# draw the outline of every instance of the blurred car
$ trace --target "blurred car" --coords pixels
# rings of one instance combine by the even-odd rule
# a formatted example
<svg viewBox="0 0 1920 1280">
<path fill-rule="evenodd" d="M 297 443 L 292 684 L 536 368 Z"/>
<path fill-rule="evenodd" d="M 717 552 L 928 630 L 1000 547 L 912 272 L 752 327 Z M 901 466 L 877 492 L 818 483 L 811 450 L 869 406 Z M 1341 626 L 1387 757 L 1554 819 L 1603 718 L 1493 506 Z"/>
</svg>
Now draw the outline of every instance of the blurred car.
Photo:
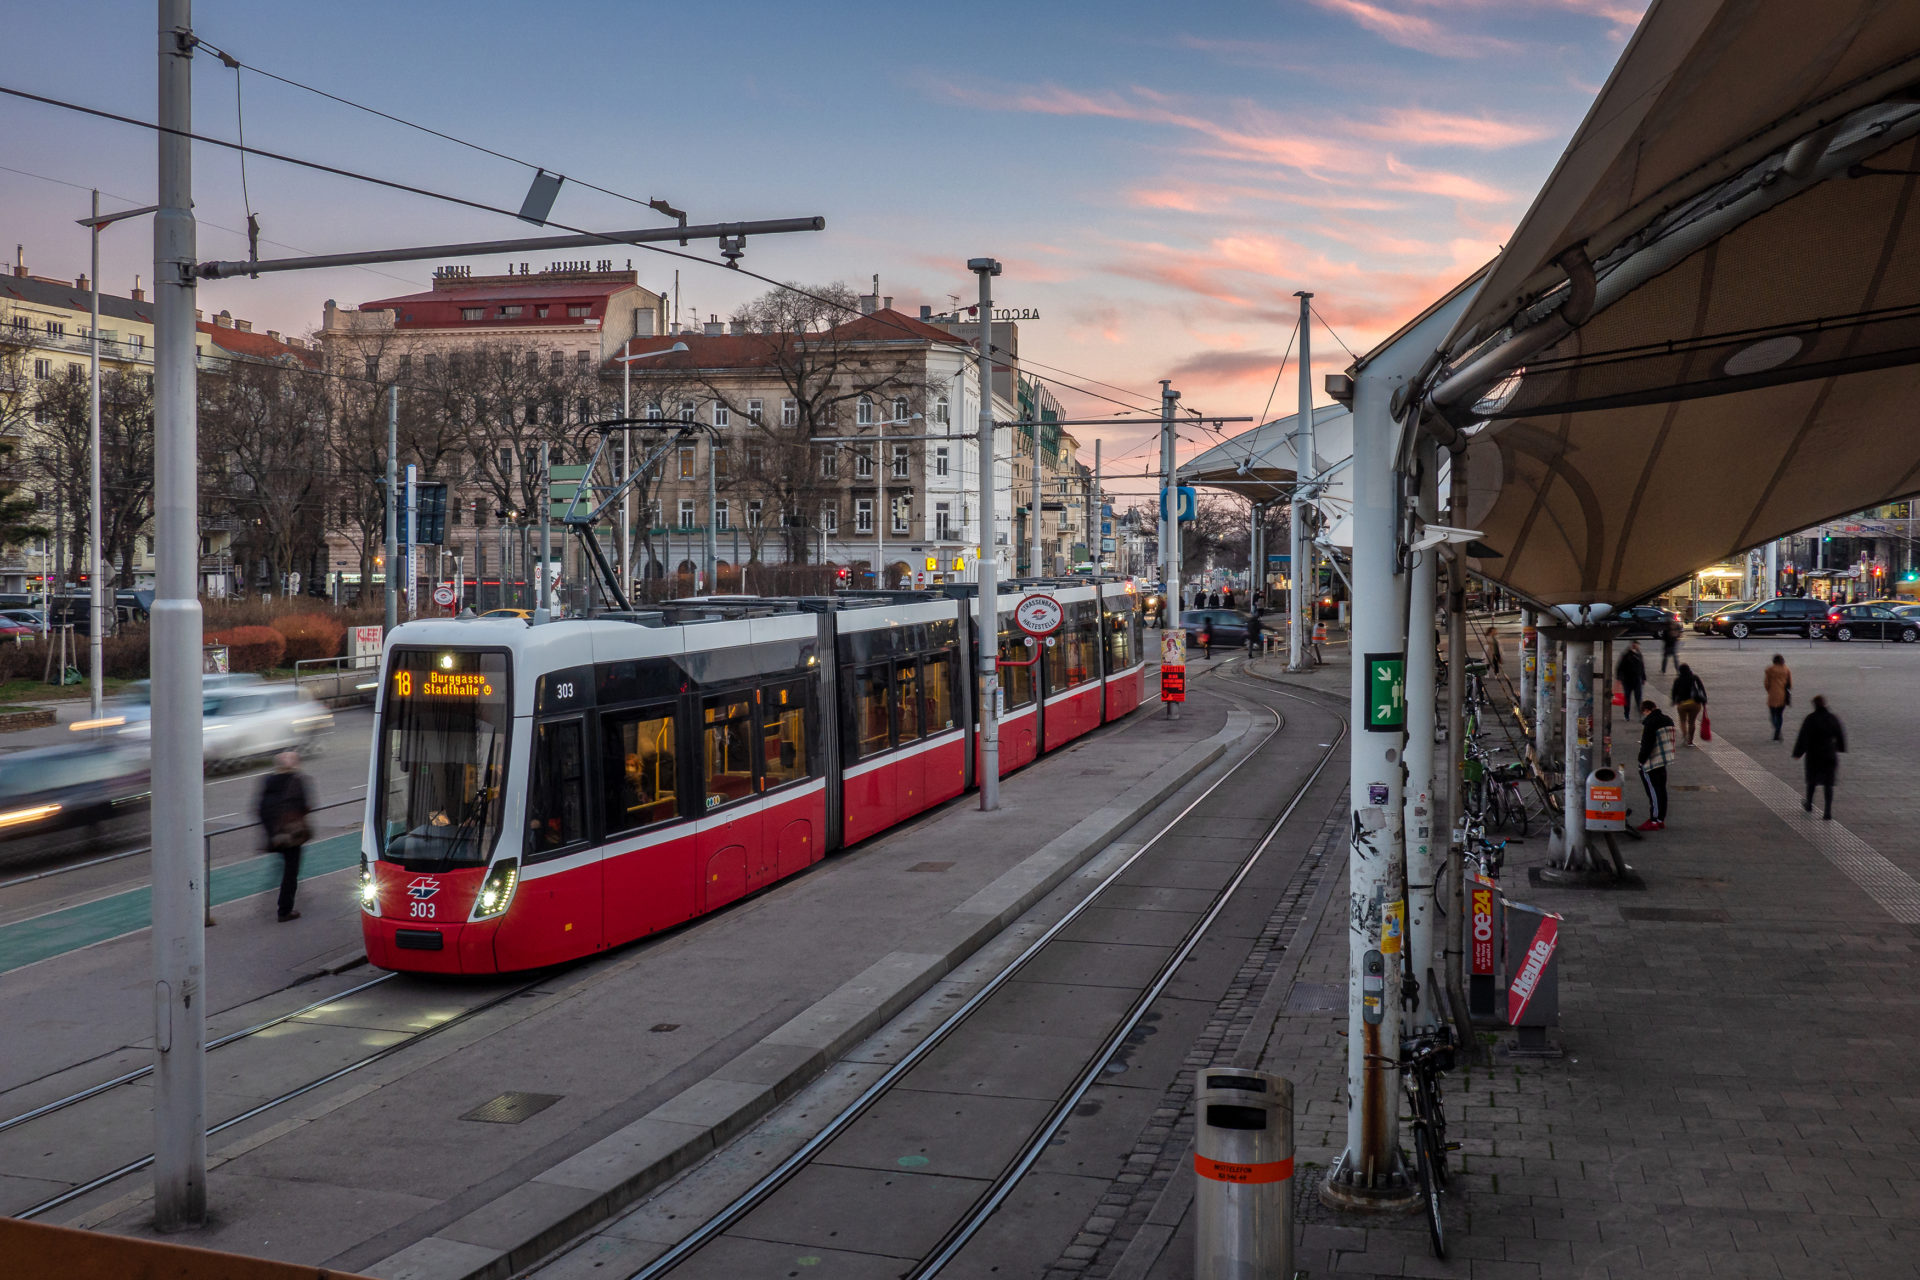
<svg viewBox="0 0 1920 1280">
<path fill-rule="evenodd" d="M 1243 611 L 1220 608 L 1199 609 L 1181 612 L 1180 623 L 1188 634 L 1189 647 L 1197 646 L 1203 626 L 1210 622 L 1214 647 L 1245 646 L 1249 615 Z"/>
<path fill-rule="evenodd" d="M 482 618 L 515 618 L 528 621 L 532 616 L 532 610 L 517 608 L 497 608 L 480 613 L 478 616 Z"/>
<path fill-rule="evenodd" d="M 1742 600 L 1720 602 L 1702 610 L 1697 614 L 1692 624 L 1692 629 L 1697 633 L 1707 634 L 1711 632 L 1713 617 L 1720 613 L 1747 609 L 1753 607 L 1753 602 Z"/>
<path fill-rule="evenodd" d="M 1746 609 L 1722 611 L 1711 619 L 1712 635 L 1743 639 L 1750 635 L 1779 634 L 1803 635 L 1811 639 L 1819 634 L 1824 624 L 1828 606 L 1822 601 L 1806 597 L 1777 597 Z"/>
<path fill-rule="evenodd" d="M 24 622 L 0 616 L 0 639 L 11 639 L 25 637 L 39 634 L 39 627 Z"/>
<path fill-rule="evenodd" d="M 1677 612 L 1650 605 L 1637 605 L 1622 610 L 1612 616 L 1609 621 L 1626 623 L 1625 629 L 1618 634 L 1623 637 L 1633 637 L 1637 636 L 1658 638 L 1666 634 L 1669 628 L 1679 624 L 1681 620 Z"/>
<path fill-rule="evenodd" d="M 35 632 L 42 630 L 45 624 L 45 614 L 38 609 L 14 607 L 0 610 L 0 618 L 9 623 L 26 627 Z"/>
<path fill-rule="evenodd" d="M 1920 619 L 1920 603 L 1913 603 L 1909 602 L 1893 606 L 1894 612 L 1902 617 Z"/>
<path fill-rule="evenodd" d="M 148 760 L 144 749 L 112 740 L 104 743 L 77 743 L 24 750 L 0 756 L 0 850 L 9 855 L 56 855 L 101 840 L 138 834 L 143 827 L 149 788 Z"/>
<path fill-rule="evenodd" d="M 101 722 L 76 721 L 68 727 L 77 731 L 101 728 L 116 728 L 140 723 L 151 719 L 151 679 L 143 679 L 129 683 L 117 697 L 103 706 L 103 718 Z M 214 690 L 264 684 L 264 677 L 255 673 L 209 673 L 202 676 L 203 694 Z"/>
<path fill-rule="evenodd" d="M 203 695 L 203 758 L 208 765 L 241 761 L 294 748 L 309 754 L 316 753 L 332 724 L 332 714 L 326 707 L 303 696 L 295 686 L 261 683 L 220 685 L 206 689 Z M 152 725 L 150 717 L 125 726 L 120 732 L 127 738 L 144 743 L 151 740 Z"/>
<path fill-rule="evenodd" d="M 1906 643 L 1913 643 L 1920 638 L 1920 619 L 1901 615 L 1894 607 L 1884 603 L 1841 605 L 1828 611 L 1823 628 L 1827 640 L 1848 641 L 1857 639 L 1896 640 Z"/>
</svg>

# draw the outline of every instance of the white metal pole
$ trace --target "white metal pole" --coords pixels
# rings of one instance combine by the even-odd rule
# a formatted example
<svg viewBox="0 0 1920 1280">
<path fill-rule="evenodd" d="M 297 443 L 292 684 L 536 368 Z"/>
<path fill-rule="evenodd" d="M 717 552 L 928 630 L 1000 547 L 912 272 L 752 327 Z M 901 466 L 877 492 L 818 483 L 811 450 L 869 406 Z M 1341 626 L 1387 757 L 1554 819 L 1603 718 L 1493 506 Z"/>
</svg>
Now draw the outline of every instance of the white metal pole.
<svg viewBox="0 0 1920 1280">
<path fill-rule="evenodd" d="M 90 717 L 97 721 L 103 716 L 105 586 L 101 570 L 104 559 L 102 548 L 101 369 L 100 326 L 100 226 L 97 222 L 91 227 L 90 370 L 90 475 L 89 558 L 90 606 Z M 99 191 L 92 191 L 91 218 L 99 219 Z"/>
<path fill-rule="evenodd" d="M 543 624 L 551 619 L 551 509 L 550 442 L 543 441 L 540 450 L 541 562 L 538 572 L 538 601 L 534 621 Z"/>
<path fill-rule="evenodd" d="M 398 472 L 397 455 L 397 405 L 398 383 L 390 387 L 389 402 L 385 497 L 384 615 L 385 629 L 389 633 L 397 626 L 398 618 L 397 582 L 399 572 L 397 538 Z"/>
<path fill-rule="evenodd" d="M 1096 576 L 1098 575 L 1106 552 L 1105 547 L 1108 525 L 1105 515 L 1105 505 L 1102 490 L 1102 440 L 1095 438 L 1094 443 L 1094 464 L 1090 505 L 1089 523 L 1094 527 L 1091 536 L 1093 541 L 1092 558 Z"/>
<path fill-rule="evenodd" d="M 877 586 L 883 590 L 889 587 L 889 576 L 885 562 L 884 541 L 886 526 L 891 519 L 886 499 L 887 490 L 886 485 L 887 468 L 886 449 L 884 438 L 885 428 L 883 423 L 878 429 L 879 441 L 876 447 L 876 472 L 878 496 L 875 529 L 875 569 L 877 576 Z"/>
<path fill-rule="evenodd" d="M 1588 865 L 1585 825 L 1585 789 L 1588 747 L 1583 740 L 1589 738 L 1591 676 L 1593 645 L 1589 640 L 1567 641 L 1565 648 L 1565 704 L 1563 724 L 1563 779 L 1564 855 L 1561 865 L 1574 870 L 1584 870 Z"/>
<path fill-rule="evenodd" d="M 1310 292 L 1299 290 L 1299 365 L 1297 418 L 1293 436 L 1295 447 L 1295 482 L 1290 510 L 1290 559 L 1289 670 L 1298 671 L 1304 666 L 1305 649 L 1313 627 L 1313 585 L 1310 505 L 1307 498 L 1306 482 L 1315 471 L 1311 379 Z"/>
<path fill-rule="evenodd" d="M 1036 385 L 1033 400 L 1032 430 L 1033 440 L 1033 464 L 1029 521 L 1030 546 L 1029 561 L 1029 574 L 1035 577 L 1050 576 L 1050 566 L 1042 567 L 1042 552 L 1041 511 L 1044 499 L 1042 477 L 1042 445 L 1038 389 Z"/>
<path fill-rule="evenodd" d="M 707 591 L 711 593 L 720 591 L 717 575 L 717 466 L 715 454 L 716 437 L 710 436 L 708 440 L 708 477 L 707 496 L 708 500 L 706 546 L 707 576 Z"/>
<path fill-rule="evenodd" d="M 418 533 L 417 504 L 418 470 L 416 464 L 408 463 L 406 470 L 405 499 L 405 516 L 407 539 L 405 559 L 407 608 L 409 621 L 418 617 Z"/>
<path fill-rule="evenodd" d="M 622 493 L 621 512 L 620 561 L 624 593 L 631 595 L 633 582 L 631 536 L 632 528 L 631 485 Z M 623 427 L 620 479 L 624 482 L 630 479 L 632 474 L 631 441 L 631 427 Z M 631 360 L 622 360 L 623 374 L 622 418 L 631 419 Z M 629 349 L 628 356 L 633 354 Z"/>
<path fill-rule="evenodd" d="M 969 260 L 968 267 L 978 275 L 978 303 L 980 320 L 978 433 L 980 540 L 976 561 L 978 568 L 978 644 L 981 758 L 980 779 L 981 809 L 987 811 L 998 809 L 999 745 L 997 667 L 998 628 L 997 577 L 994 520 L 995 476 L 995 445 L 993 411 L 992 278 L 1001 273 L 1001 263 L 985 257 Z"/>
<path fill-rule="evenodd" d="M 1182 560 L 1181 556 L 1180 499 L 1177 472 L 1175 406 L 1180 397 L 1171 387 L 1170 380 L 1163 380 L 1161 415 L 1162 442 L 1162 504 L 1165 510 L 1165 536 L 1163 546 L 1166 583 L 1173 627 L 1180 626 Z M 1174 714 L 1175 704 L 1169 703 L 1169 714 Z"/>
<path fill-rule="evenodd" d="M 196 241 L 191 172 L 191 10 L 189 0 L 158 0 L 158 208 L 155 224 L 155 444 L 156 594 L 151 613 L 152 733 L 151 773 L 152 931 L 155 970 L 154 1221 L 162 1232 L 197 1226 L 206 1218 L 205 1063 L 206 988 L 204 924 L 201 613 L 196 586 L 198 555 L 195 282 Z"/>
<path fill-rule="evenodd" d="M 1443 1005 L 1437 981 L 1445 966 L 1440 922 L 1452 918 L 1452 911 L 1439 911 L 1438 886 L 1444 879 L 1445 831 L 1435 832 L 1435 746 L 1437 711 L 1437 646 L 1436 609 L 1438 547 L 1422 550 L 1405 578 L 1409 579 L 1405 668 L 1407 699 L 1405 760 L 1407 775 L 1404 815 L 1409 955 L 1419 997 L 1412 1013 L 1416 1025 L 1438 1025 Z M 1415 447 L 1419 478 L 1415 509 L 1423 521 L 1438 522 L 1438 449 L 1431 437 L 1423 437 Z"/>
<path fill-rule="evenodd" d="M 1761 600 L 1773 599 L 1778 593 L 1778 539 L 1767 543 L 1765 562 L 1765 581 L 1757 598 Z"/>
<path fill-rule="evenodd" d="M 1390 407 L 1392 384 L 1365 368 L 1357 380 L 1353 404 L 1351 694 L 1355 732 L 1350 751 L 1350 969 L 1348 1075 L 1349 1108 L 1345 1149 L 1323 1195 L 1371 1198 L 1407 1192 L 1395 1136 L 1399 1096 L 1397 1058 L 1401 1017 L 1400 947 L 1403 943 L 1404 903 L 1400 897 L 1405 847 L 1401 814 L 1404 717 L 1396 724 L 1392 706 L 1396 693 L 1404 694 L 1404 615 L 1397 607 L 1396 571 L 1398 534 L 1395 450 L 1399 429 Z"/>
</svg>

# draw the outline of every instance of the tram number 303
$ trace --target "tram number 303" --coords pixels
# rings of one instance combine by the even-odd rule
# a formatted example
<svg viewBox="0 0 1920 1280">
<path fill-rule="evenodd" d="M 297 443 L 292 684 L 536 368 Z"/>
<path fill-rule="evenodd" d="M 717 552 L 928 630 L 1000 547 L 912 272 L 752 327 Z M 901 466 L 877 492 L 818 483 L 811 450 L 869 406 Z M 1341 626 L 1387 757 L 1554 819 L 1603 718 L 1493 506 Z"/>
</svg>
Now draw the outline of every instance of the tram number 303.
<svg viewBox="0 0 1920 1280">
<path fill-rule="evenodd" d="M 435 904 L 429 901 L 425 902 L 416 901 L 409 904 L 410 908 L 409 914 L 412 918 L 431 919 L 435 918 Z"/>
</svg>

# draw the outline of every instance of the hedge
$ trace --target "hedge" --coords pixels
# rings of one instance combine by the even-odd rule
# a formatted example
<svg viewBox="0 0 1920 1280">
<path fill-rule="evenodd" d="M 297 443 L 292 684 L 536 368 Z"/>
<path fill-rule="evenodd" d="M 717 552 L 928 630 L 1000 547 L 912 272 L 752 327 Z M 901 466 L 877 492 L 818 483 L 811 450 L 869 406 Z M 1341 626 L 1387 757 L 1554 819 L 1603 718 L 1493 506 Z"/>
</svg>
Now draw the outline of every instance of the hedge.
<svg viewBox="0 0 1920 1280">
<path fill-rule="evenodd" d="M 346 626 L 332 617 L 316 613 L 286 614 L 275 618 L 268 624 L 285 638 L 284 663 L 291 665 L 299 661 L 328 658 L 341 655 Z"/>
<path fill-rule="evenodd" d="M 270 626 L 240 626 L 212 633 L 207 636 L 207 643 L 227 646 L 229 670 L 237 672 L 264 672 L 282 665 L 287 648 L 287 638 Z"/>
</svg>

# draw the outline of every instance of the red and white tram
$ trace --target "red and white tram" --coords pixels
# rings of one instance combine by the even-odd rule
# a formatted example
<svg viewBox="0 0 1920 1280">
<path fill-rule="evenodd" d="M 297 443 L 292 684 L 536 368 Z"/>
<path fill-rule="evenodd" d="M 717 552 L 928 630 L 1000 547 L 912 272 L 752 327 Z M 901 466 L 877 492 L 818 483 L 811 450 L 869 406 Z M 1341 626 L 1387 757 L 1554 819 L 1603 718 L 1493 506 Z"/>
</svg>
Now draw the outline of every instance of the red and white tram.
<svg viewBox="0 0 1920 1280">
<path fill-rule="evenodd" d="M 974 612 L 961 587 L 950 596 L 902 592 L 796 600 L 679 601 L 654 614 L 548 622 L 468 618 L 410 622 L 391 633 L 384 655 L 362 856 L 363 929 L 370 961 L 386 969 L 484 974 L 541 967 L 614 947 L 716 909 L 973 787 L 978 767 Z M 1145 665 L 1138 597 L 1129 583 L 1010 584 L 1000 599 L 999 655 L 1002 665 L 1001 769 L 1007 773 L 1140 705 Z M 1013 606 L 1031 589 L 1056 597 L 1065 616 L 1047 643 L 1033 643 L 1012 624 Z"/>
</svg>

